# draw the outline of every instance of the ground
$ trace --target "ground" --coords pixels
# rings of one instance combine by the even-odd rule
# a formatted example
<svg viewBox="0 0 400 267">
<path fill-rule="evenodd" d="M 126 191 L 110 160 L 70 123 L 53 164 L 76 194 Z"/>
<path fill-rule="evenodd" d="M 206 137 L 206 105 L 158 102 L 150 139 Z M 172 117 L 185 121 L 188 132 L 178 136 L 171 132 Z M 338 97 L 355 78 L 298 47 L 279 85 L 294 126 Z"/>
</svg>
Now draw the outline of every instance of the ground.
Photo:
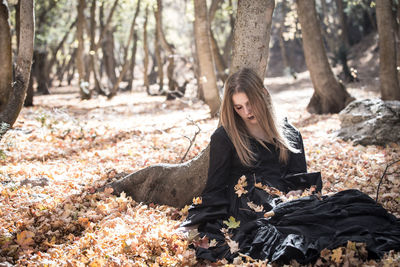
<svg viewBox="0 0 400 267">
<path fill-rule="evenodd" d="M 189 96 L 179 100 L 165 101 L 165 97 L 149 97 L 138 86 L 135 92 L 121 93 L 111 100 L 99 96 L 91 100 L 80 101 L 76 87 L 53 88 L 53 95 L 35 96 L 35 106 L 23 109 L 15 125 L 3 138 L 0 144 L 0 262 L 21 265 L 66 266 L 102 266 L 106 265 L 117 266 L 125 265 L 142 266 L 187 266 L 197 265 L 193 250 L 187 247 L 189 240 L 176 230 L 185 217 L 186 209 L 180 210 L 167 206 L 139 203 L 123 195 L 116 197 L 108 190 L 102 193 L 96 192 L 96 188 L 112 180 L 155 163 L 180 163 L 198 126 L 201 130 L 188 154 L 186 160 L 194 157 L 207 145 L 211 134 L 216 129 L 218 121 L 209 117 L 207 106 L 197 100 L 188 91 Z M 337 138 L 335 133 L 341 126 L 337 115 L 311 115 L 305 109 L 312 94 L 312 86 L 307 73 L 300 73 L 295 81 L 291 76 L 266 79 L 265 83 L 272 93 L 276 111 L 279 116 L 286 116 L 303 134 L 309 171 L 321 171 L 324 184 L 323 194 L 327 194 L 350 188 L 357 188 L 375 198 L 378 184 L 387 165 L 400 157 L 400 147 L 396 143 L 385 146 L 356 146 Z M 366 261 L 361 244 L 350 244 L 333 251 L 324 251 L 317 263 L 345 264 L 400 265 L 400 254 L 392 253 L 379 262 Z M 400 217 L 399 192 L 400 164 L 394 164 L 382 181 L 378 202 L 395 215 Z M 372 80 L 362 79 L 360 83 L 347 85 L 349 92 L 357 98 L 379 97 L 374 78 Z"/>
</svg>

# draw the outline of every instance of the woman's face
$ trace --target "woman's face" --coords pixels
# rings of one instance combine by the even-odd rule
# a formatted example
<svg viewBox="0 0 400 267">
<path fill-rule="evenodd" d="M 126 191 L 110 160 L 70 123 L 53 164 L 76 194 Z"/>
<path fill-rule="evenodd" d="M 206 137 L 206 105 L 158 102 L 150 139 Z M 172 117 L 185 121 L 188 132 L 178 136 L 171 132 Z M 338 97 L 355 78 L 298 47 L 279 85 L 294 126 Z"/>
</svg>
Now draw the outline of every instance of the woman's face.
<svg viewBox="0 0 400 267">
<path fill-rule="evenodd" d="M 233 94 L 232 99 L 233 105 L 235 110 L 238 115 L 242 118 L 246 125 L 254 125 L 258 123 L 252 111 L 251 105 L 248 98 L 246 94 L 242 92 L 238 92 L 238 93 Z"/>
</svg>

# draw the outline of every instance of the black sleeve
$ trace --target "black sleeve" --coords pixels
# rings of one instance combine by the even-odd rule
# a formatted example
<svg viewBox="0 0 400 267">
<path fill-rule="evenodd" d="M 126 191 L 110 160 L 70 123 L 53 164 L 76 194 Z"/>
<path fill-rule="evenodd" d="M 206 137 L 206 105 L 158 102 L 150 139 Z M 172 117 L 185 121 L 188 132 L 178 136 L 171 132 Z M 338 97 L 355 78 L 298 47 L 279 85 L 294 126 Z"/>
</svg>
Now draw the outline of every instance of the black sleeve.
<svg viewBox="0 0 400 267">
<path fill-rule="evenodd" d="M 287 165 L 287 169 L 286 173 L 288 174 L 305 173 L 307 172 L 307 168 L 304 147 L 303 140 L 300 132 L 293 126 L 287 122 L 288 137 L 289 141 L 291 141 L 292 146 L 299 150 L 299 153 L 297 153 L 289 152 L 289 160 Z"/>
<path fill-rule="evenodd" d="M 211 137 L 210 146 L 210 153 L 209 162 L 208 177 L 207 181 L 206 186 L 203 192 L 204 193 L 219 191 L 226 188 L 228 184 L 229 174 L 231 169 L 232 157 L 232 144 L 227 135 L 223 129 L 219 128 Z"/>
<path fill-rule="evenodd" d="M 186 220 L 182 224 L 184 227 L 202 224 L 219 219 L 223 219 L 227 218 L 229 206 L 229 201 L 227 196 L 228 180 L 230 175 L 232 154 L 233 152 L 233 146 L 224 129 L 220 127 L 214 133 L 211 137 L 208 176 L 206 186 L 201 195 L 202 203 L 190 206 Z"/>
</svg>

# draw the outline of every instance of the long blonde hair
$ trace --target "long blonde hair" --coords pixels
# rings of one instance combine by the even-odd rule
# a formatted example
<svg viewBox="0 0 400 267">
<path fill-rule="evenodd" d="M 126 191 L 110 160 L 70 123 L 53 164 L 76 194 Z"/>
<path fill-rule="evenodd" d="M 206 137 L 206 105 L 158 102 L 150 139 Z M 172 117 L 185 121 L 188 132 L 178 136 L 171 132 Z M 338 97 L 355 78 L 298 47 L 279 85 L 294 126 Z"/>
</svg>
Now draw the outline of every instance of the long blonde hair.
<svg viewBox="0 0 400 267">
<path fill-rule="evenodd" d="M 263 82 L 255 72 L 248 68 L 244 68 L 229 76 L 226 81 L 224 87 L 224 94 L 221 107 L 220 117 L 221 123 L 228 134 L 238 154 L 240 161 L 247 166 L 252 166 L 255 160 L 255 153 L 251 150 L 250 141 L 250 135 L 244 122 L 234 109 L 232 98 L 233 94 L 241 92 L 246 94 L 251 105 L 252 111 L 257 120 L 267 137 L 267 141 L 279 148 L 279 160 L 287 164 L 289 152 L 287 151 L 299 152 L 291 146 L 287 138 L 282 134 L 283 128 L 277 124 L 272 105 L 271 97 L 267 89 L 264 87 Z M 267 147 L 262 140 L 256 138 L 257 141 L 265 147 Z"/>
</svg>

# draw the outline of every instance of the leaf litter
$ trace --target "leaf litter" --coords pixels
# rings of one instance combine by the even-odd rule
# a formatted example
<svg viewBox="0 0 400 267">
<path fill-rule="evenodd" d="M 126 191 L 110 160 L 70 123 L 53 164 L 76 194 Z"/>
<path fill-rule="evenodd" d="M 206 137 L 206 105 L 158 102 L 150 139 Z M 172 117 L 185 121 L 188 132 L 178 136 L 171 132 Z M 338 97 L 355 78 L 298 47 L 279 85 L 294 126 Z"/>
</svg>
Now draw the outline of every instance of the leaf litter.
<svg viewBox="0 0 400 267">
<path fill-rule="evenodd" d="M 23 109 L 14 128 L 7 132 L 0 144 L 1 155 L 0 164 L 0 262 L 19 265 L 70 266 L 192 266 L 198 264 L 194 250 L 187 245 L 199 241 L 199 234 L 189 238 L 177 229 L 187 214 L 188 205 L 181 210 L 168 206 L 138 203 L 123 194 L 117 197 L 111 194 L 111 190 L 97 193 L 95 189 L 123 175 L 160 162 L 178 163 L 189 145 L 186 136 L 193 136 L 197 129 L 191 121 L 195 122 L 201 130 L 186 158 L 192 159 L 205 148 L 212 132 L 217 128 L 218 120 L 208 118 L 208 109 L 204 104 L 195 101 L 190 106 L 188 102 L 172 101 L 165 102 L 163 97 L 149 97 L 141 92 L 120 94 L 110 101 L 100 98 L 79 102 L 78 93 L 35 97 L 36 107 Z M 295 105 L 290 105 L 289 120 L 301 131 L 304 140 L 309 171 L 322 171 L 324 185 L 323 194 L 329 194 L 351 188 L 357 188 L 374 198 L 379 181 L 386 165 L 399 158 L 400 147 L 396 143 L 385 146 L 357 146 L 335 138 L 335 131 L 341 126 L 337 115 L 311 115 L 304 111 L 307 103 L 303 101 Z M 400 265 L 400 253 L 390 252 L 379 262 L 367 260 L 365 245 L 349 242 L 346 246 L 322 252 L 315 266 L 355 266 L 363 264 L 373 266 L 387 266 Z M 381 184 L 379 202 L 396 216 L 400 216 L 399 181 L 400 164 L 394 164 Z M 233 265 L 268 266 L 268 262 L 257 261 L 245 255 L 238 255 Z M 237 251 L 239 245 L 231 240 L 226 228 L 226 236 L 232 253 Z M 206 247 L 215 246 L 217 242 L 213 240 L 203 239 L 201 244 Z M 245 194 L 245 180 L 237 188 L 238 195 Z M 236 227 L 240 222 L 230 217 L 227 226 Z M 275 94 L 279 108 L 289 106 L 279 100 L 279 92 Z M 258 211 L 262 208 L 248 202 L 250 208 Z M 227 264 L 226 260 L 220 260 L 215 266 Z M 196 204 L 201 204 L 201 198 L 195 198 Z"/>
</svg>

